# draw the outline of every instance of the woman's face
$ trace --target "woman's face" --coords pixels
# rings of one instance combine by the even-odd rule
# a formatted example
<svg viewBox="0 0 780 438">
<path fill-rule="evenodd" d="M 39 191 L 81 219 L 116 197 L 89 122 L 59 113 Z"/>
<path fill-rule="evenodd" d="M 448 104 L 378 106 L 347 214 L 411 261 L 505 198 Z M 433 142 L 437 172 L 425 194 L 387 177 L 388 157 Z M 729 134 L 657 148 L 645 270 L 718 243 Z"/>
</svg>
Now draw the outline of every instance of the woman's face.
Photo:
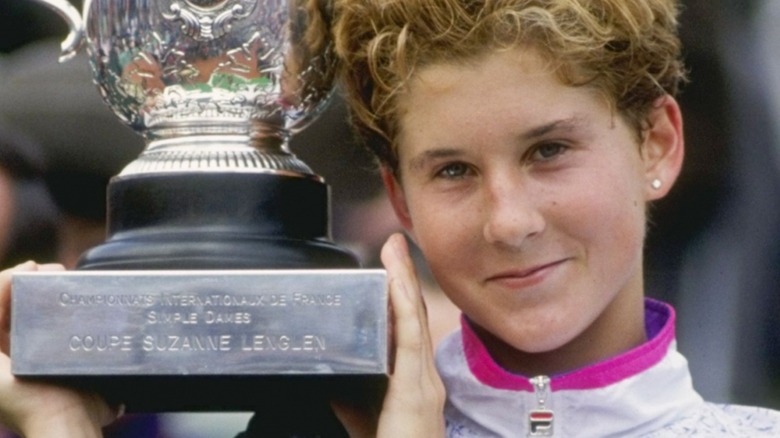
<svg viewBox="0 0 780 438">
<path fill-rule="evenodd" d="M 399 180 L 386 173 L 385 178 L 395 210 L 424 254 L 440 286 L 477 326 L 512 348 L 527 353 L 551 352 L 578 339 L 587 340 L 591 354 L 598 354 L 597 343 L 618 342 L 614 337 L 635 336 L 642 326 L 642 262 L 646 201 L 664 195 L 679 171 L 662 167 L 660 143 L 674 133 L 650 134 L 641 146 L 636 132 L 614 113 L 606 101 L 589 88 L 564 86 L 533 52 L 515 50 L 495 53 L 470 64 L 428 66 L 417 73 L 402 101 L 401 132 L 398 140 Z M 650 188 L 655 177 L 668 179 L 660 191 Z M 673 116 L 678 115 L 676 103 L 670 98 Z M 664 105 L 661 117 L 670 116 Z M 661 120 L 660 129 L 669 124 Z"/>
</svg>

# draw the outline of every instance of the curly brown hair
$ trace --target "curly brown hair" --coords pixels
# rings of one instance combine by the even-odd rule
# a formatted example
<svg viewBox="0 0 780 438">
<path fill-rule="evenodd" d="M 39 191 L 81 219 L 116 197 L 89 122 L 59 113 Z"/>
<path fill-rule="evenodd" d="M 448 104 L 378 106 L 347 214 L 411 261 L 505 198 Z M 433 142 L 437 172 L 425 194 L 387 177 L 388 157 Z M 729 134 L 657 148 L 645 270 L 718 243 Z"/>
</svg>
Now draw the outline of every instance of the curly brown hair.
<svg viewBox="0 0 780 438">
<path fill-rule="evenodd" d="M 334 32 L 336 50 L 341 60 L 346 97 L 352 111 L 353 124 L 381 162 L 395 169 L 397 165 L 394 143 L 399 131 L 398 97 L 418 68 L 437 63 L 465 63 L 497 50 L 519 47 L 536 50 L 550 64 L 565 85 L 593 87 L 607 97 L 610 104 L 640 135 L 646 127 L 647 116 L 654 102 L 665 94 L 675 95 L 685 74 L 677 32 L 679 7 L 676 0 L 336 0 L 337 17 Z"/>
</svg>

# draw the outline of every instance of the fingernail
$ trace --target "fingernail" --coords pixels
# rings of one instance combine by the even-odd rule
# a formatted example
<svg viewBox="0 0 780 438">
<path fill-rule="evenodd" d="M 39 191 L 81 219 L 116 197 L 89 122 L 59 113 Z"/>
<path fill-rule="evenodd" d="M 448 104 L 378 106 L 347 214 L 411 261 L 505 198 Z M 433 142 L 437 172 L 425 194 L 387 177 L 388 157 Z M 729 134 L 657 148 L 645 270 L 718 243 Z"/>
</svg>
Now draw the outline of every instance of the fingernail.
<svg viewBox="0 0 780 438">
<path fill-rule="evenodd" d="M 13 268 L 15 270 L 20 269 L 30 269 L 36 265 L 35 261 L 29 260 L 27 261 L 19 264 Z"/>
<path fill-rule="evenodd" d="M 116 418 L 117 420 L 124 416 L 126 410 L 126 406 L 125 404 L 121 404 L 117 407 L 117 411 Z"/>
</svg>

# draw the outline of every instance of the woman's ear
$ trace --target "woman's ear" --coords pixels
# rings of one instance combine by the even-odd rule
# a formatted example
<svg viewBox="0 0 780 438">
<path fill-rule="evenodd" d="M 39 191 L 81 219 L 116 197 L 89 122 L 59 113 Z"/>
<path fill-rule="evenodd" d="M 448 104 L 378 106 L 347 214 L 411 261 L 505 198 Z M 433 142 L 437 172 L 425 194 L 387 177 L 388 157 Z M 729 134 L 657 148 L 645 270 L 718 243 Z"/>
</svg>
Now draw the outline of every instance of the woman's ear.
<svg viewBox="0 0 780 438">
<path fill-rule="evenodd" d="M 645 134 L 642 147 L 642 154 L 645 165 L 646 193 L 647 200 L 654 200 L 662 198 L 668 193 L 681 172 L 684 155 L 683 121 L 680 108 L 677 102 L 672 96 L 667 95 L 660 98 L 655 102 L 648 119 L 650 125 Z"/>
<path fill-rule="evenodd" d="M 394 171 L 386 166 L 383 165 L 381 169 L 381 175 L 387 194 L 394 211 L 399 221 L 405 230 L 412 235 L 412 223 L 404 191 Z"/>
</svg>

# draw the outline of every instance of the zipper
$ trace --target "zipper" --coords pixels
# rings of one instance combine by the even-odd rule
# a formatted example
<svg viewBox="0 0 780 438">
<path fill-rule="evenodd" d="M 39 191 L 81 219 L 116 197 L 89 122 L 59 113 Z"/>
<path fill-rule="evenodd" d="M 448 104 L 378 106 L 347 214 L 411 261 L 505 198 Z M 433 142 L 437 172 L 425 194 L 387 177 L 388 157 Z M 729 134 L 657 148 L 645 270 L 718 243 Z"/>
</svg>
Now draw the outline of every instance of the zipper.
<svg viewBox="0 0 780 438">
<path fill-rule="evenodd" d="M 552 410 L 546 406 L 550 392 L 550 377 L 541 375 L 534 377 L 529 380 L 534 389 L 534 394 L 536 402 L 536 408 L 531 410 L 528 415 L 528 437 L 550 437 L 554 436 L 553 428 L 554 422 L 554 414 Z"/>
</svg>

